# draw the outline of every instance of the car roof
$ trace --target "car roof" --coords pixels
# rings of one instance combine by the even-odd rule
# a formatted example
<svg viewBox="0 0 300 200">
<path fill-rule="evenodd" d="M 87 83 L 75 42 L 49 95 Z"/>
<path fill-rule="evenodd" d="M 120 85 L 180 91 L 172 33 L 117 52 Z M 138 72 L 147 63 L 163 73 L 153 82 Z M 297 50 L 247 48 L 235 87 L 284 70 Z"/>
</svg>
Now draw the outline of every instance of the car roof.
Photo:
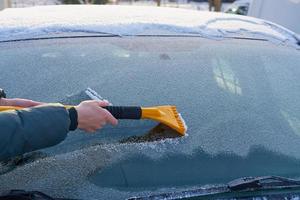
<svg viewBox="0 0 300 200">
<path fill-rule="evenodd" d="M 219 39 L 236 37 L 243 38 L 262 39 L 267 40 L 272 42 L 289 44 L 298 46 L 299 40 L 297 35 L 291 31 L 273 23 L 255 18 L 244 16 L 230 15 L 222 13 L 217 13 L 173 8 L 134 6 L 102 5 L 57 5 L 55 6 L 41 6 L 26 8 L 12 8 L 6 9 L 0 13 L 1 26 L 0 31 L 0 40 L 3 41 L 37 37 L 54 33 L 74 33 L 78 32 L 95 33 L 110 33 L 116 35 L 150 35 L 173 34 L 177 35 L 188 34 L 192 34 L 208 38 Z"/>
</svg>

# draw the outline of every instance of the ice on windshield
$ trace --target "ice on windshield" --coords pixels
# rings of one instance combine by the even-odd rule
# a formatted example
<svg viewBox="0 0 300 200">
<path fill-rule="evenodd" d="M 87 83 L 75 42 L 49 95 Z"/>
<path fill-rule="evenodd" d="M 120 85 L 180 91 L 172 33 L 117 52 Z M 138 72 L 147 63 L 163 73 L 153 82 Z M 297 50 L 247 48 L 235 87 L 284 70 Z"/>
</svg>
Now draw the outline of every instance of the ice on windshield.
<svg viewBox="0 0 300 200">
<path fill-rule="evenodd" d="M 63 143 L 54 147 L 40 151 L 23 163 L 0 176 L 0 191 L 15 188 L 30 190 L 38 190 L 58 197 L 81 198 L 125 198 L 136 195 L 142 196 L 151 192 L 168 191 L 207 184 L 224 183 L 243 176 L 259 176 L 272 174 L 290 177 L 298 177 L 300 164 L 300 144 L 299 121 L 300 117 L 299 52 L 293 48 L 281 47 L 262 41 L 231 40 L 217 41 L 199 38 L 163 37 L 145 38 L 98 38 L 28 41 L 13 43 L 3 43 L 0 48 L 1 72 L 0 86 L 4 85 L 9 95 L 50 102 L 55 102 L 76 94 L 87 87 L 91 87 L 105 98 L 109 99 L 115 105 L 137 105 L 148 106 L 168 104 L 175 104 L 189 127 L 188 137 L 149 141 L 143 137 L 158 123 L 150 121 L 123 121 L 115 128 L 107 127 L 95 135 L 88 135 L 81 132 L 71 133 Z M 16 78 L 22 87 L 16 87 Z M 75 100 L 83 97 L 79 95 Z"/>
</svg>

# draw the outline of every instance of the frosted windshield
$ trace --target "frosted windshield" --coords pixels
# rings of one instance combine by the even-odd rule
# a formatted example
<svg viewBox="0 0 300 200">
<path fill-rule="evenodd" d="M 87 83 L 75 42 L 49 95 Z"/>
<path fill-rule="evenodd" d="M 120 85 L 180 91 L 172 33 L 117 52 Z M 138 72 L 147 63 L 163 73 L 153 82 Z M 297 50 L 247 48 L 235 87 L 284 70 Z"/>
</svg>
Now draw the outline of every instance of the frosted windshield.
<svg viewBox="0 0 300 200">
<path fill-rule="evenodd" d="M 300 54 L 297 50 L 283 46 L 278 46 L 261 41 L 233 40 L 216 41 L 198 38 L 164 37 L 150 37 L 128 38 L 105 38 L 65 39 L 4 43 L 0 45 L 0 86 L 6 90 L 10 97 L 20 97 L 49 102 L 58 102 L 78 93 L 89 86 L 116 105 L 137 105 L 146 106 L 168 104 L 175 104 L 189 127 L 186 137 L 141 143 L 120 141 L 132 136 L 141 136 L 155 126 L 156 122 L 146 121 L 123 121 L 117 128 L 108 127 L 96 135 L 87 135 L 81 132 L 71 133 L 63 143 L 51 148 L 39 151 L 42 155 L 26 164 L 19 166 L 0 176 L 0 189 L 20 189 L 39 190 L 60 196 L 74 198 L 95 197 L 128 197 L 137 194 L 164 190 L 168 191 L 175 187 L 189 187 L 197 185 L 222 183 L 244 176 L 276 175 L 297 178 L 300 174 L 300 81 Z M 75 103 L 81 99 L 73 99 Z"/>
</svg>

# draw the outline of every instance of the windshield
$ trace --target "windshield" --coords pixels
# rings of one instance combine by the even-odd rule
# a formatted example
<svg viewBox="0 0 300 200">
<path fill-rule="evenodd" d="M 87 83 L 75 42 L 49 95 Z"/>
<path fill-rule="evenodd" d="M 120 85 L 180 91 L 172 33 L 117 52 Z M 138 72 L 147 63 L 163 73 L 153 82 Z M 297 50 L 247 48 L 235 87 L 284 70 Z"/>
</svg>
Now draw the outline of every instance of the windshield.
<svg viewBox="0 0 300 200">
<path fill-rule="evenodd" d="M 69 134 L 64 142 L 54 147 L 39 151 L 22 164 L 14 166 L 11 164 L 1 163 L 0 190 L 15 189 L 37 190 L 60 197 L 83 198 L 123 198 L 135 195 L 186 188 L 202 185 L 224 183 L 243 176 L 258 176 L 273 175 L 296 178 L 300 175 L 300 52 L 292 48 L 274 45 L 264 41 L 236 40 L 224 40 L 218 41 L 194 37 L 126 37 L 122 38 L 110 37 L 100 38 L 71 38 L 0 43 L 0 86 L 5 89 L 9 97 L 19 97 L 48 102 L 58 102 L 79 103 L 81 90 L 90 87 L 115 105 L 133 105 L 148 106 L 169 104 L 177 106 L 188 126 L 187 136 L 180 138 L 140 142 L 126 142 L 126 138 L 144 135 L 157 124 L 152 121 L 121 121 L 117 127 L 106 127 L 94 136 L 78 131 Z"/>
</svg>

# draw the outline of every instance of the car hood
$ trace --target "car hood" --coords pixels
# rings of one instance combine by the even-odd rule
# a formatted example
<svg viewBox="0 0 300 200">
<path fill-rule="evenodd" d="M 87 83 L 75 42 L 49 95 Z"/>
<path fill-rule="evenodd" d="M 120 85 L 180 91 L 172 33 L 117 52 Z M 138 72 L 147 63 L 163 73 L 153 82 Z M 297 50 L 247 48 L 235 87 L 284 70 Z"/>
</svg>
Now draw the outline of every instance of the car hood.
<svg viewBox="0 0 300 200">
<path fill-rule="evenodd" d="M 0 40 L 3 41 L 21 39 L 26 39 L 34 37 L 40 37 L 54 33 L 72 33 L 76 32 L 95 33 L 108 33 L 123 36 L 128 35 L 132 36 L 139 35 L 160 35 L 165 34 L 186 35 L 190 34 L 215 39 L 223 39 L 229 37 L 247 38 L 256 39 L 262 39 L 281 44 L 288 44 L 299 48 L 299 36 L 285 28 L 270 22 L 254 18 L 243 16 L 237 16 L 220 13 L 216 13 L 195 11 L 173 8 L 163 8 L 135 6 L 79 5 L 65 6 L 46 6 L 27 8 L 17 8 L 7 9 L 0 13 L 1 26 L 0 31 Z"/>
</svg>

